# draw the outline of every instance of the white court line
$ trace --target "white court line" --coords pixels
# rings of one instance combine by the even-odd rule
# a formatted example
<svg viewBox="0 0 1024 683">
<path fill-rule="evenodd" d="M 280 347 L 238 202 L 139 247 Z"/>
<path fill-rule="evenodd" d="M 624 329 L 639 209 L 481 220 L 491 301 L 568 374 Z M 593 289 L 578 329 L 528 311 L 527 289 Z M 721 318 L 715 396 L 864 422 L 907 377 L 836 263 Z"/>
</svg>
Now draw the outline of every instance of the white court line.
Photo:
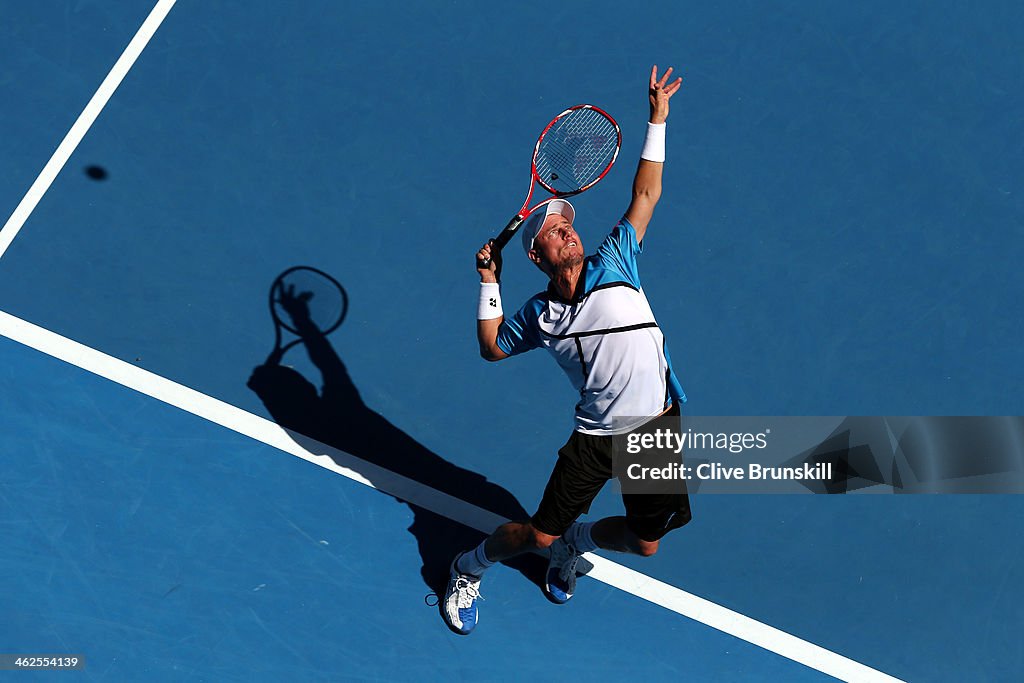
<svg viewBox="0 0 1024 683">
<path fill-rule="evenodd" d="M 285 429 L 278 424 L 81 344 L 4 312 L 0 310 L 0 334 L 49 355 L 124 386 L 376 489 L 486 533 L 493 531 L 505 518 L 331 447 Z M 844 681 L 871 682 L 898 682 L 896 678 L 702 598 L 593 554 L 587 554 L 595 566 L 588 576 L 792 660 Z"/>
<path fill-rule="evenodd" d="M 0 231 L 0 257 L 2 257 L 43 196 L 64 166 L 169 12 L 177 0 L 159 0 L 79 116 L 35 181 Z"/>
</svg>

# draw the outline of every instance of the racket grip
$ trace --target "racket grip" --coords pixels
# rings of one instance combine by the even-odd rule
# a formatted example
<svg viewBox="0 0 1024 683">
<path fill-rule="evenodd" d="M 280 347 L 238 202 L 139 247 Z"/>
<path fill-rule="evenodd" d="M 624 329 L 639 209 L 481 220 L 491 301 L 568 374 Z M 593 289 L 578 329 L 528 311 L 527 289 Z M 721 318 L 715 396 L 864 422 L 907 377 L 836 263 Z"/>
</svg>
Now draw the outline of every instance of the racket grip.
<svg viewBox="0 0 1024 683">
<path fill-rule="evenodd" d="M 490 241 L 492 249 L 502 250 L 512 238 L 524 220 L 520 215 L 515 215 L 509 222 L 497 237 Z M 490 267 L 491 259 L 483 259 L 476 262 L 479 269 L 486 269 Z"/>
</svg>

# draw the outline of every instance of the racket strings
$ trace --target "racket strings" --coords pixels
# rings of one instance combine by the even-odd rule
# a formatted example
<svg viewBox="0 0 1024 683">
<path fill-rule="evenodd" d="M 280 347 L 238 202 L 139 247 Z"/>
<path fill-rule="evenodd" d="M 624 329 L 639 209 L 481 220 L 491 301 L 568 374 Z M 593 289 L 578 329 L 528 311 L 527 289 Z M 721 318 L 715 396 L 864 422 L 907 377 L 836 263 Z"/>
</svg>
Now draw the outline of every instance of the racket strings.
<svg viewBox="0 0 1024 683">
<path fill-rule="evenodd" d="M 614 123 L 598 112 L 590 109 L 574 110 L 559 121 L 548 131 L 537 152 L 536 163 L 538 176 L 542 183 L 559 192 L 575 192 L 593 182 L 604 172 L 615 157 L 619 141 L 618 130 Z"/>
</svg>

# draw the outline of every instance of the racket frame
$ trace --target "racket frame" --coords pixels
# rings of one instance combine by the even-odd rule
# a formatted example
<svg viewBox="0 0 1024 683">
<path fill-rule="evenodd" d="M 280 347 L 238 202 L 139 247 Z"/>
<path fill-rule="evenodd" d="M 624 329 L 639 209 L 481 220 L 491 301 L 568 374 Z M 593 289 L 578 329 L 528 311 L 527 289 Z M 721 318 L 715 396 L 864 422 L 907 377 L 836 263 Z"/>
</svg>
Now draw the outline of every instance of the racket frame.
<svg viewBox="0 0 1024 683">
<path fill-rule="evenodd" d="M 331 283 L 339 292 L 342 304 L 340 313 L 335 321 L 326 329 L 319 331 L 325 336 L 338 328 L 344 321 L 347 316 L 349 304 L 347 292 L 335 278 L 323 271 L 310 266 L 293 266 L 282 273 L 275 279 L 270 289 L 269 298 L 269 306 L 272 319 L 275 325 L 275 347 L 270 356 L 278 361 L 289 350 L 302 341 L 301 334 L 291 325 L 285 322 L 278 313 L 277 308 L 278 290 L 283 288 L 286 277 L 292 273 L 299 270 L 309 271 Z M 282 346 L 282 328 L 299 337 Z"/>
</svg>

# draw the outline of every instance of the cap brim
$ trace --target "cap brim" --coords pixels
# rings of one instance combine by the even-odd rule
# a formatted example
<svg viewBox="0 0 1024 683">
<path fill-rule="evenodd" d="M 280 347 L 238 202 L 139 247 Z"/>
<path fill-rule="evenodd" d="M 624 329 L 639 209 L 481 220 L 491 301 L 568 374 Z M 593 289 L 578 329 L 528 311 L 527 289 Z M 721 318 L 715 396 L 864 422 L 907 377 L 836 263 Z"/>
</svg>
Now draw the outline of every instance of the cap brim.
<svg viewBox="0 0 1024 683">
<path fill-rule="evenodd" d="M 549 216 L 555 214 L 565 217 L 570 223 L 574 223 L 575 213 L 574 207 L 565 199 L 553 199 L 546 204 L 544 212 L 535 212 L 528 218 L 526 223 L 521 228 L 524 251 L 528 254 L 533 247 L 533 242 Z"/>
</svg>

